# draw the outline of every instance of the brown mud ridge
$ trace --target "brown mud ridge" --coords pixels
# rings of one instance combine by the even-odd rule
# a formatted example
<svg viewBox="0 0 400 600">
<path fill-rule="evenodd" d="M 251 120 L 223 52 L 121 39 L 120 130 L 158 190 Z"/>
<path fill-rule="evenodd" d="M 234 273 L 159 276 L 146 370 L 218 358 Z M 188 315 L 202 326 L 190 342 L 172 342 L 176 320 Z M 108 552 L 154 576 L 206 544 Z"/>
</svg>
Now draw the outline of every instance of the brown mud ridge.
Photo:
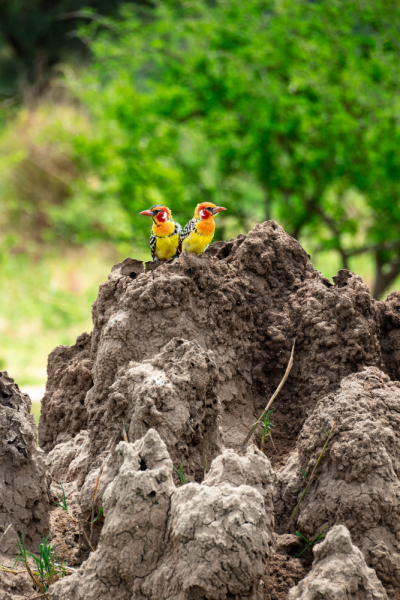
<svg viewBox="0 0 400 600">
<path fill-rule="evenodd" d="M 58 346 L 49 356 L 47 383 L 39 429 L 40 450 L 34 447 L 35 427 L 28 415 L 29 401 L 3 372 L 0 382 L 0 532 L 11 526 L 15 532 L 26 531 L 33 550 L 40 530 L 53 529 L 53 542 L 78 570 L 50 587 L 50 600 L 187 600 L 261 600 L 368 599 L 400 598 L 400 292 L 394 292 L 383 302 L 375 301 L 359 276 L 340 270 L 333 284 L 314 269 L 305 250 L 272 220 L 233 240 L 213 244 L 204 256 L 189 255 L 160 266 L 128 259 L 114 266 L 93 307 L 93 332 L 79 336 L 74 347 Z M 248 447 L 239 455 L 240 444 L 282 379 L 296 337 L 294 366 L 273 407 L 273 443 L 267 438 L 264 453 L 259 450 L 261 427 Z M 51 501 L 48 477 L 54 490 L 62 480 L 72 514 L 85 524 L 85 534 Z M 0 574 L 0 600 L 32 597 L 21 591 L 10 592 L 10 574 Z M 335 430 L 294 519 L 290 518 L 312 473 L 333 423 Z M 296 558 L 304 547 L 295 530 L 311 541 L 323 530 L 327 538 Z M 2 554 L 16 551 L 8 532 L 0 547 Z M 182 467 L 190 482 L 182 485 L 174 468 Z M 103 507 L 103 515 L 90 530 L 88 523 Z"/>
</svg>

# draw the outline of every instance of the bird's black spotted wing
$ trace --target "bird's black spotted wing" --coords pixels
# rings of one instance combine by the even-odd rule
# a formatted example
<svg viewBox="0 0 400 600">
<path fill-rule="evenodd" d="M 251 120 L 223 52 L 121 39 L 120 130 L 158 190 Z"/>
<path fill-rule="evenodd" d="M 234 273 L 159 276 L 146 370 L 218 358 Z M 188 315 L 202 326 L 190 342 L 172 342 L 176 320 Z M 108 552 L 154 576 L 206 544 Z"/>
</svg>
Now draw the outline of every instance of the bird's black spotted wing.
<svg viewBox="0 0 400 600">
<path fill-rule="evenodd" d="M 152 230 L 151 232 L 150 241 L 150 245 L 151 255 L 153 260 L 155 259 L 155 255 L 157 238 L 157 237 Z"/>
<path fill-rule="evenodd" d="M 174 221 L 175 227 L 173 233 L 170 235 L 173 236 L 178 234 L 180 237 L 182 230 L 182 229 L 181 225 L 177 222 Z"/>
<path fill-rule="evenodd" d="M 185 226 L 181 231 L 180 236 L 178 250 L 179 253 L 183 252 L 182 251 L 182 244 L 183 242 L 190 234 L 196 227 L 196 220 L 192 218 Z"/>
<path fill-rule="evenodd" d="M 182 233 L 182 229 L 181 225 L 177 222 L 173 221 L 175 225 L 174 230 L 170 237 L 177 235 L 179 236 L 179 240 L 178 245 L 176 252 L 175 257 L 179 256 L 180 252 L 179 247 L 180 249 L 180 237 Z"/>
</svg>

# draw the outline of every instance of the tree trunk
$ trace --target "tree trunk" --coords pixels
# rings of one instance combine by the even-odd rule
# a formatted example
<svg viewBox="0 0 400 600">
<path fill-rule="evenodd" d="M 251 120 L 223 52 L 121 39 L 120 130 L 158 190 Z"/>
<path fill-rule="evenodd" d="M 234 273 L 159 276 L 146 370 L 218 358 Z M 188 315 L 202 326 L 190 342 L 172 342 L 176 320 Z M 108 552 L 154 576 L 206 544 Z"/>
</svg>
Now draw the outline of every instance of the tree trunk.
<svg viewBox="0 0 400 600">
<path fill-rule="evenodd" d="M 385 262 L 378 252 L 375 259 L 376 265 L 376 272 L 374 285 L 373 290 L 373 295 L 375 299 L 380 299 L 385 291 L 390 285 L 397 277 L 400 273 L 400 257 L 395 258 L 392 263 Z M 389 266 L 390 270 L 385 273 L 384 270 L 385 266 Z"/>
<path fill-rule="evenodd" d="M 341 257 L 342 263 L 342 268 L 348 270 L 350 270 L 349 263 L 349 259 L 346 253 L 340 248 L 339 247 L 339 252 Z"/>
</svg>

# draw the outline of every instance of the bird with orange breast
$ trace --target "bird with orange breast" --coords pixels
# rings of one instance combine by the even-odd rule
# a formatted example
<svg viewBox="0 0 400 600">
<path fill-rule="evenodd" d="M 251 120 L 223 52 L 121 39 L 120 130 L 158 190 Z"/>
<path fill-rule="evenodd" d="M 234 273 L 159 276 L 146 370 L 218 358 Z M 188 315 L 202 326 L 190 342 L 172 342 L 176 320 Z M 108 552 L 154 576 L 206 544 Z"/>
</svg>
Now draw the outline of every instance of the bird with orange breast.
<svg viewBox="0 0 400 600">
<path fill-rule="evenodd" d="M 140 215 L 152 217 L 153 223 L 150 239 L 150 247 L 152 258 L 157 264 L 160 261 L 166 261 L 177 256 L 180 236 L 182 229 L 180 224 L 173 220 L 172 214 L 169 208 L 163 205 L 155 205 L 148 210 L 142 211 Z"/>
<path fill-rule="evenodd" d="M 179 252 L 190 252 L 199 255 L 203 253 L 211 242 L 213 238 L 215 230 L 215 225 L 214 218 L 217 213 L 227 210 L 226 208 L 218 206 L 210 202 L 204 202 L 197 205 L 194 213 L 194 217 L 188 222 L 181 232 L 179 243 Z"/>
</svg>

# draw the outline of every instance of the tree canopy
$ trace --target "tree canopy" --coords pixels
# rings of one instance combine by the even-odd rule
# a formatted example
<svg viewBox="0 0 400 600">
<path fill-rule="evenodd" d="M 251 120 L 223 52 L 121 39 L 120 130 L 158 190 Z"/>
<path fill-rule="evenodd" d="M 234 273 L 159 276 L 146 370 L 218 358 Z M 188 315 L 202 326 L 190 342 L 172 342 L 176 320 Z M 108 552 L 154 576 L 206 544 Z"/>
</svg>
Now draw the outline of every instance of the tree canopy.
<svg viewBox="0 0 400 600">
<path fill-rule="evenodd" d="M 159 202 L 167 203 L 182 222 L 191 217 L 195 203 L 205 199 L 227 206 L 226 230 L 246 229 L 258 220 L 274 217 L 296 238 L 311 237 L 314 251 L 333 249 L 340 255 L 343 267 L 348 269 L 352 257 L 362 253 L 373 254 L 376 265 L 375 296 L 379 297 L 400 272 L 400 152 L 400 95 L 398 30 L 400 19 L 397 2 L 390 0 L 321 0 L 314 2 L 302 0 L 195 1 L 180 3 L 169 0 L 156 3 L 148 15 L 124 6 L 122 18 L 96 38 L 95 25 L 86 26 L 81 34 L 91 39 L 94 62 L 88 74 L 74 82 L 75 90 L 91 115 L 91 133 L 75 137 L 76 156 L 89 181 L 74 192 L 89 205 L 95 203 L 99 213 L 112 196 L 127 213 L 133 235 L 149 225 L 136 216 L 139 210 Z"/>
</svg>

